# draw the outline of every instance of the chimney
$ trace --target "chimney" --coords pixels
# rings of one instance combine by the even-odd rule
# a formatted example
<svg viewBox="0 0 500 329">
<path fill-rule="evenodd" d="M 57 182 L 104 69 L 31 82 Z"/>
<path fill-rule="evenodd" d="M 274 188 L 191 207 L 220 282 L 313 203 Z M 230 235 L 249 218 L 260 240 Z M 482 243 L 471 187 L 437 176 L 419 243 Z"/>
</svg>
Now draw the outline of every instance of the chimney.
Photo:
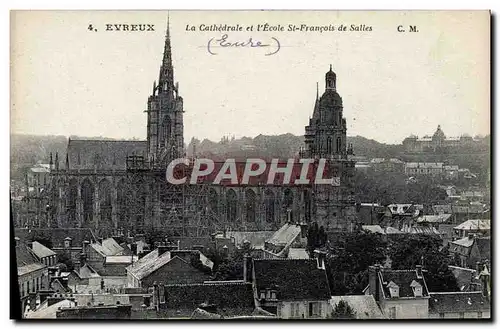
<svg viewBox="0 0 500 329">
<path fill-rule="evenodd" d="M 86 254 L 82 251 L 79 256 L 80 263 L 80 267 L 83 267 L 86 263 Z"/>
<path fill-rule="evenodd" d="M 379 264 L 376 264 L 372 266 L 369 266 L 369 292 L 374 298 L 377 302 L 379 301 L 379 297 L 380 293 L 379 292 L 380 288 L 379 275 L 381 268 Z"/>
<path fill-rule="evenodd" d="M 476 270 L 478 276 L 481 272 L 481 262 L 477 261 L 479 262 L 476 262 Z"/>
<path fill-rule="evenodd" d="M 130 244 L 130 249 L 134 255 L 138 255 L 137 244 L 136 242 L 132 242 L 134 243 Z"/>
<path fill-rule="evenodd" d="M 252 270 L 252 257 L 248 256 L 250 255 L 245 254 L 243 257 L 243 280 L 248 283 L 252 283 L 253 279 Z"/>
<path fill-rule="evenodd" d="M 66 237 L 64 240 L 64 248 L 67 249 L 71 248 L 71 244 L 72 240 L 70 237 Z"/>
<path fill-rule="evenodd" d="M 307 224 L 303 223 L 301 225 L 300 223 L 301 233 L 301 238 L 306 238 L 307 236 L 308 227 Z"/>
<path fill-rule="evenodd" d="M 316 259 L 317 263 L 317 268 L 320 269 L 325 269 L 325 263 L 326 253 L 319 250 L 314 250 L 314 258 Z"/>
<path fill-rule="evenodd" d="M 422 279 L 423 278 L 422 265 L 416 265 L 416 275 L 418 279 Z"/>
<path fill-rule="evenodd" d="M 82 252 L 85 253 L 86 256 L 89 250 L 89 243 L 90 245 L 89 241 L 85 240 L 84 240 L 82 244 Z"/>
</svg>

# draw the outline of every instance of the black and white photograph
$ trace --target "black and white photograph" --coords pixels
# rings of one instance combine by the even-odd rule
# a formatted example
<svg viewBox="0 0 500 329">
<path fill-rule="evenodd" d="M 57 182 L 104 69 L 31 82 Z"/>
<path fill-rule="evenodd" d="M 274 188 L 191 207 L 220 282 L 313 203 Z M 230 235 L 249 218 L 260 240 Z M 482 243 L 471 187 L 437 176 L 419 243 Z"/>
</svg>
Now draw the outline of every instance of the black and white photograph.
<svg viewBox="0 0 500 329">
<path fill-rule="evenodd" d="M 10 193 L 11 298 L 19 309 L 18 320 L 234 320 L 345 321 L 376 320 L 491 320 L 492 291 L 491 117 L 491 13 L 487 10 L 440 11 L 228 10 L 224 11 L 140 10 L 11 10 L 10 15 Z"/>
</svg>

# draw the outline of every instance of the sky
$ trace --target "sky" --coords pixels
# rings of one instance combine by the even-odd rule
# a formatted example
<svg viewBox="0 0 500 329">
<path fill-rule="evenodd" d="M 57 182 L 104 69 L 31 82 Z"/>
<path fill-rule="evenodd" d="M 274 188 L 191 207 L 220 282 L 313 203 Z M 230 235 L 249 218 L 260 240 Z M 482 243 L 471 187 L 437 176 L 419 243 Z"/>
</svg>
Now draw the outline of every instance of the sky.
<svg viewBox="0 0 500 329">
<path fill-rule="evenodd" d="M 331 64 L 337 75 L 337 90 L 343 100 L 348 136 L 359 135 L 382 142 L 397 144 L 411 134 L 422 136 L 433 133 L 439 124 L 447 136 L 490 134 L 490 19 L 488 11 L 424 11 L 420 12 L 376 11 L 169 11 L 175 79 L 184 102 L 184 135 L 186 143 L 193 137 L 218 141 L 222 136 L 249 137 L 290 133 L 302 136 L 315 102 L 317 83 L 321 95 L 324 90 L 324 76 Z M 147 99 L 158 76 L 163 52 L 167 15 L 165 11 L 19 11 L 11 13 L 11 133 L 145 139 Z M 258 41 L 271 47 L 213 47 L 214 56 L 207 51 L 208 40 L 220 38 L 225 32 L 230 42 Z M 106 24 L 154 24 L 156 31 L 106 31 Z M 286 31 L 289 24 L 312 26 L 347 26 L 347 31 Z M 242 32 L 199 31 L 201 25 L 241 25 Z M 285 31 L 256 31 L 257 25 L 283 26 Z M 270 50 L 276 50 L 276 39 L 282 47 L 275 55 L 265 56 Z M 351 24 L 357 27 L 366 31 L 350 31 Z M 419 32 L 409 32 L 409 25 L 416 26 Z M 397 32 L 400 25 L 407 32 Z M 245 30 L 253 25 L 254 31 Z"/>
</svg>

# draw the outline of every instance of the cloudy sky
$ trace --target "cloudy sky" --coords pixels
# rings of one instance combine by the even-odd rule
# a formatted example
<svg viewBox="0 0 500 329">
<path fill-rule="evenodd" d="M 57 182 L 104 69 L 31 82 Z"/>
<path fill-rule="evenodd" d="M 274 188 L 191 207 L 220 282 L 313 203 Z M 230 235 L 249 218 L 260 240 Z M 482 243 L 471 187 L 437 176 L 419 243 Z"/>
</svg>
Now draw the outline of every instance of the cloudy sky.
<svg viewBox="0 0 500 329">
<path fill-rule="evenodd" d="M 304 127 L 312 113 L 316 92 L 316 82 L 324 91 L 324 75 L 331 64 L 337 75 L 337 89 L 343 100 L 349 135 L 359 135 L 389 143 L 400 143 L 405 136 L 432 134 L 439 123 L 448 136 L 488 134 L 490 118 L 490 25 L 488 12 L 366 12 L 299 11 L 275 12 L 171 11 L 170 20 L 175 77 L 184 100 L 186 143 L 193 137 L 219 140 L 223 135 L 254 136 L 261 134 L 304 133 Z M 11 132 L 44 135 L 70 135 L 144 139 L 146 135 L 146 107 L 153 83 L 157 79 L 163 51 L 167 12 L 130 11 L 48 12 L 12 12 L 11 41 Z M 223 32 L 199 31 L 200 24 L 241 24 L 243 32 L 228 32 L 228 41 L 241 42 L 250 39 L 274 46 L 276 38 L 282 46 L 279 52 L 271 56 L 264 56 L 271 48 L 217 48 L 217 56 L 207 52 L 207 42 L 213 38 L 220 38 Z M 128 32 L 106 31 L 106 24 L 128 24 L 155 24 L 155 32 Z M 288 24 L 315 26 L 346 25 L 348 31 L 315 32 L 307 31 L 287 32 Z M 282 25 L 286 31 L 264 32 L 255 30 L 258 24 Z M 371 27 L 371 31 L 349 31 L 351 25 Z M 418 32 L 397 32 L 398 25 L 408 31 L 410 25 L 417 26 Z M 187 25 L 196 27 L 196 31 L 186 31 Z M 89 23 L 98 31 L 88 31 Z M 254 31 L 246 31 L 252 24 Z"/>
</svg>

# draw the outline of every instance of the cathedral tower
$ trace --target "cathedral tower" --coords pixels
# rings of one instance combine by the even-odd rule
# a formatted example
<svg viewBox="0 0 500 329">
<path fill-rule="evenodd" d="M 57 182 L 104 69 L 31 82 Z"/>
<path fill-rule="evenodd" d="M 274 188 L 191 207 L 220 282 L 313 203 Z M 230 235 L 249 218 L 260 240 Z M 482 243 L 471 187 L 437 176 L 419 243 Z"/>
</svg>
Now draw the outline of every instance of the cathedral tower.
<svg viewBox="0 0 500 329">
<path fill-rule="evenodd" d="M 320 226 L 324 226 L 327 231 L 349 231 L 354 228 L 355 212 L 354 190 L 352 179 L 354 175 L 354 162 L 348 159 L 348 155 L 352 154 L 352 147 L 347 147 L 346 129 L 346 121 L 343 115 L 343 102 L 337 91 L 337 82 L 336 75 L 331 66 L 329 70 L 325 75 L 325 90 L 320 98 L 318 90 L 313 114 L 309 121 L 309 125 L 305 127 L 305 150 L 303 157 L 318 159 L 326 159 L 327 172 L 336 178 L 333 185 L 316 185 L 312 187 L 311 213 L 309 217 L 312 221 L 316 221 Z"/>
<path fill-rule="evenodd" d="M 153 85 L 152 95 L 148 98 L 147 121 L 147 149 L 149 162 L 157 166 L 165 164 L 174 159 L 184 156 L 183 115 L 183 99 L 179 95 L 179 88 L 178 83 L 174 83 L 174 71 L 172 61 L 172 56 L 169 23 L 168 21 L 162 63 L 160 69 L 158 83 L 155 81 Z"/>
</svg>

